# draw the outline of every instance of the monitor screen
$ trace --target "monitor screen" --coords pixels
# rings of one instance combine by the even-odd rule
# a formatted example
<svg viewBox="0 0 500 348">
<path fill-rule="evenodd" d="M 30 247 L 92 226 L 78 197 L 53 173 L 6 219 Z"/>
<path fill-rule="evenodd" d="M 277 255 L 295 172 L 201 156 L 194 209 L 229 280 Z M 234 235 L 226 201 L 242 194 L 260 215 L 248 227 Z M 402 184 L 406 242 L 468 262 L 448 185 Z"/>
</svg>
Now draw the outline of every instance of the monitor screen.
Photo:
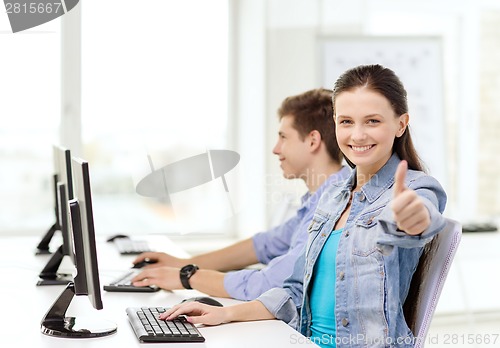
<svg viewBox="0 0 500 348">
<path fill-rule="evenodd" d="M 103 304 L 101 296 L 93 215 L 89 169 L 88 162 L 74 157 L 72 161 L 74 192 L 74 199 L 69 201 L 69 214 L 71 219 L 73 247 L 75 258 L 76 274 L 73 282 L 69 284 L 52 306 L 42 320 L 41 328 L 43 333 L 51 336 L 77 338 L 102 337 L 116 332 L 116 324 L 96 318 L 87 318 L 79 316 L 67 317 L 65 315 L 74 295 L 88 297 L 90 302 L 95 309 L 103 309 Z"/>
<path fill-rule="evenodd" d="M 63 184 L 65 188 L 66 196 L 69 200 L 73 198 L 73 190 L 71 160 L 70 150 L 62 146 L 57 145 L 53 145 L 53 184 L 54 204 L 55 222 L 44 235 L 37 246 L 36 254 L 50 254 L 49 245 L 55 232 L 60 231 L 63 233 L 63 246 L 65 255 L 69 255 L 69 248 L 71 244 L 66 238 L 69 234 L 65 231 L 62 231 L 64 222 L 61 220 L 62 216 L 60 202 L 60 191 L 57 184 Z"/>
<path fill-rule="evenodd" d="M 57 222 L 63 238 L 63 254 L 70 256 L 73 260 L 70 223 L 64 210 L 67 208 L 65 201 L 70 200 L 74 198 L 72 172 L 71 154 L 70 150 L 60 146 L 54 145 L 53 150 L 55 159 L 54 163 L 57 167 L 54 172 L 58 175 L 56 203 L 57 215 Z"/>
<path fill-rule="evenodd" d="M 68 210 L 69 208 L 68 201 L 74 197 L 72 171 L 72 167 L 70 150 L 58 145 L 53 145 L 54 169 L 55 205 L 56 222 L 49 231 L 38 246 L 38 250 L 43 249 L 48 252 L 50 241 L 55 231 L 61 231 L 62 237 L 62 245 L 57 249 L 39 274 L 40 278 L 36 285 L 51 285 L 66 284 L 73 279 L 70 272 L 65 273 L 58 270 L 65 255 L 70 258 L 73 265 L 75 261 L 74 258 L 71 225 Z"/>
<path fill-rule="evenodd" d="M 73 235 L 70 215 L 68 210 L 69 210 L 69 201 L 67 194 L 66 186 L 62 183 L 58 183 L 57 188 L 58 186 L 58 200 L 60 219 L 60 224 L 63 242 L 61 248 L 62 254 L 69 256 L 74 265 L 75 262 L 75 257 L 73 247 Z"/>
<path fill-rule="evenodd" d="M 75 199 L 70 200 L 70 210 L 73 230 L 75 261 L 76 265 L 75 288 L 76 295 L 88 295 L 91 302 L 96 309 L 102 309 L 102 302 L 101 298 L 97 256 L 95 241 L 95 233 L 93 215 L 89 169 L 88 162 L 82 160 L 78 158 L 73 158 L 73 162 L 75 191 Z"/>
</svg>

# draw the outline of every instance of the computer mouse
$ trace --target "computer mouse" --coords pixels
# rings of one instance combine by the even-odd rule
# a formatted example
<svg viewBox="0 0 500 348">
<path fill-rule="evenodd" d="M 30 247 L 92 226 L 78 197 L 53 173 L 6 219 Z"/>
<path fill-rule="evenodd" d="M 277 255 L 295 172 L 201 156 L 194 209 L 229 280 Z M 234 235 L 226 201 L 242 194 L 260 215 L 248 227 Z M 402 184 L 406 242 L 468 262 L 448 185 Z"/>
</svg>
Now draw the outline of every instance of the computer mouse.
<svg viewBox="0 0 500 348">
<path fill-rule="evenodd" d="M 122 234 L 115 234 L 117 235 L 113 235 L 107 239 L 107 242 L 112 242 L 116 239 L 123 238 L 129 238 L 129 236 Z"/>
<path fill-rule="evenodd" d="M 134 264 L 132 268 L 138 269 L 136 268 L 141 268 L 147 265 L 156 263 L 158 261 L 154 260 L 148 259 L 147 258 L 143 260 L 135 264 Z"/>
<path fill-rule="evenodd" d="M 180 303 L 188 302 L 192 302 L 194 301 L 209 305 L 223 307 L 223 305 L 218 301 L 210 297 L 201 296 L 199 297 L 194 297 L 185 299 Z"/>
</svg>

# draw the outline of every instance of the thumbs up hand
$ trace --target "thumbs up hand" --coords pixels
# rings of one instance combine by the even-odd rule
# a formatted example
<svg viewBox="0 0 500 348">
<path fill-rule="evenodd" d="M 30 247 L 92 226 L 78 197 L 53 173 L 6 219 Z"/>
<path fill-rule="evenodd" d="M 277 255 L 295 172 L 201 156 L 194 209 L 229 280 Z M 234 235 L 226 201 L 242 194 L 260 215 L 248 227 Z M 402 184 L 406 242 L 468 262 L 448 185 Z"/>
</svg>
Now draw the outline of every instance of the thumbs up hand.
<svg viewBox="0 0 500 348">
<path fill-rule="evenodd" d="M 404 180 L 405 180 L 408 170 L 408 166 L 407 162 L 403 160 L 399 164 L 395 174 L 395 182 L 393 188 L 393 200 L 391 205 L 394 215 L 394 219 L 398 228 L 410 235 L 416 235 L 420 234 L 428 228 L 430 224 L 430 215 L 422 199 L 417 195 L 415 191 L 406 187 Z"/>
</svg>

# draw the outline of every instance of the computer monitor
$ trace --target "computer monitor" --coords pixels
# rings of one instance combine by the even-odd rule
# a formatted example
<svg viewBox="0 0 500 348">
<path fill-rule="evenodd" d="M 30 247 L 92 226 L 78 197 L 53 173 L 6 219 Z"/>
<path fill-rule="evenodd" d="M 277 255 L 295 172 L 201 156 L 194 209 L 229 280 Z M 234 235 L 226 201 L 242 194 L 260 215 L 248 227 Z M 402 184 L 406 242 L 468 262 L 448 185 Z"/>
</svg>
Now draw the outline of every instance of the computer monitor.
<svg viewBox="0 0 500 348">
<path fill-rule="evenodd" d="M 54 223 L 45 234 L 37 246 L 36 251 L 36 255 L 45 254 L 50 254 L 49 245 L 55 232 L 62 230 L 60 217 L 61 216 L 59 200 L 58 196 L 59 192 L 58 187 L 58 183 L 62 183 L 66 185 L 66 194 L 69 200 L 73 198 L 73 187 L 71 171 L 71 155 L 70 150 L 62 146 L 53 144 L 53 172 L 52 183 L 54 198 L 54 205 L 55 221 Z M 69 246 L 68 242 L 65 247 Z"/>
<path fill-rule="evenodd" d="M 50 230 L 53 230 L 52 235 L 48 239 L 48 234 L 38 246 L 38 250 L 48 250 L 48 246 L 51 238 L 55 231 L 59 230 L 62 234 L 62 245 L 57 249 L 39 274 L 40 279 L 36 285 L 57 285 L 66 284 L 73 280 L 71 274 L 60 272 L 59 268 L 64 256 L 68 256 L 74 265 L 74 256 L 72 248 L 72 242 L 71 225 L 68 212 L 68 201 L 74 197 L 73 186 L 71 156 L 70 150 L 54 144 L 53 149 L 55 174 L 54 175 L 55 199 L 55 205 L 56 221 Z M 41 248 L 41 244 L 46 245 Z"/>
<path fill-rule="evenodd" d="M 116 332 L 116 324 L 95 318 L 75 317 L 66 317 L 66 312 L 72 300 L 74 295 L 88 297 L 93 307 L 98 310 L 103 308 L 100 287 L 92 204 L 89 170 L 88 162 L 74 157 L 72 161 L 73 176 L 75 191 L 75 198 L 69 201 L 69 213 L 71 220 L 76 269 L 76 274 L 73 282 L 69 283 L 65 289 L 46 314 L 42 320 L 41 329 L 44 334 L 57 337 L 84 338 L 107 336 Z"/>
</svg>

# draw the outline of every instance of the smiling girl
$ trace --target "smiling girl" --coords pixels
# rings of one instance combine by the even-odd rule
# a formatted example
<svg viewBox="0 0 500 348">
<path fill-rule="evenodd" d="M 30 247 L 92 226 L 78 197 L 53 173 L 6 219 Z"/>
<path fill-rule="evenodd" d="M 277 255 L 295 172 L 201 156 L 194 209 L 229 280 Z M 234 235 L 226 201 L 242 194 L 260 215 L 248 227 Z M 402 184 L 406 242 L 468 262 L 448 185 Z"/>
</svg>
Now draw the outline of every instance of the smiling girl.
<svg viewBox="0 0 500 348">
<path fill-rule="evenodd" d="M 333 96 L 334 118 L 339 146 L 348 162 L 354 169 L 350 177 L 344 182 L 333 185 L 324 192 L 309 229 L 308 243 L 301 258 L 297 260 L 293 273 L 282 288 L 271 289 L 254 301 L 227 307 L 213 307 L 196 303 L 175 306 L 160 317 L 168 319 L 187 313 L 189 322 L 213 325 L 231 321 L 242 321 L 278 318 L 288 323 L 320 346 L 381 347 L 392 346 L 413 348 L 414 342 L 410 314 L 403 311 L 404 303 L 413 304 L 411 283 L 418 275 L 416 271 L 426 246 L 445 225 L 443 214 L 446 202 L 446 194 L 438 182 L 432 177 L 426 174 L 413 145 L 408 127 L 409 121 L 406 92 L 401 82 L 392 70 L 376 65 L 365 65 L 348 70 L 336 80 Z"/>
</svg>

